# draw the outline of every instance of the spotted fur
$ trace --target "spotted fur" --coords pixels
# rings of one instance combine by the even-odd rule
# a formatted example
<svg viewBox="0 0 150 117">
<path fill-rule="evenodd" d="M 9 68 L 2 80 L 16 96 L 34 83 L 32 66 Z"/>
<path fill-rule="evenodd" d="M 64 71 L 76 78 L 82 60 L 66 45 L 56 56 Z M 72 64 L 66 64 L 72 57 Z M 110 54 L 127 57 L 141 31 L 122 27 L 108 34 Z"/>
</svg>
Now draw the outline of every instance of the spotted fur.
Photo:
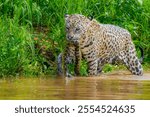
<svg viewBox="0 0 150 117">
<path fill-rule="evenodd" d="M 76 67 L 75 69 L 79 68 L 79 64 L 80 62 L 81 56 L 87 60 L 88 64 L 88 72 L 90 76 L 94 76 L 98 74 L 99 71 L 100 73 L 103 67 L 105 63 L 113 63 L 113 61 L 118 60 L 123 62 L 131 72 L 132 73 L 136 75 L 142 75 L 143 73 L 143 69 L 140 62 L 137 57 L 135 47 L 132 41 L 130 33 L 127 30 L 120 27 L 108 24 L 101 24 L 94 19 L 91 20 L 84 16 L 79 14 L 74 14 L 72 15 L 67 15 L 65 16 L 66 26 L 66 34 L 67 42 L 71 44 L 78 50 L 74 52 L 74 53 L 76 61 Z M 68 57 L 70 53 L 69 52 L 66 56 L 67 59 Z"/>
<path fill-rule="evenodd" d="M 68 77 L 72 77 L 72 76 L 69 72 L 68 65 L 71 64 L 75 64 L 74 70 L 75 74 L 73 75 L 79 75 L 80 69 L 80 61 L 81 57 L 78 53 L 79 51 L 78 49 L 80 48 L 77 46 L 75 46 L 71 43 L 67 43 L 64 53 L 60 53 L 57 58 L 57 71 L 58 73 L 56 74 L 60 75 L 66 75 Z M 65 64 L 63 67 L 63 59 Z M 79 58 L 75 56 L 80 56 Z M 64 71 L 63 69 L 64 67 Z M 64 73 L 65 71 L 65 74 Z"/>
</svg>

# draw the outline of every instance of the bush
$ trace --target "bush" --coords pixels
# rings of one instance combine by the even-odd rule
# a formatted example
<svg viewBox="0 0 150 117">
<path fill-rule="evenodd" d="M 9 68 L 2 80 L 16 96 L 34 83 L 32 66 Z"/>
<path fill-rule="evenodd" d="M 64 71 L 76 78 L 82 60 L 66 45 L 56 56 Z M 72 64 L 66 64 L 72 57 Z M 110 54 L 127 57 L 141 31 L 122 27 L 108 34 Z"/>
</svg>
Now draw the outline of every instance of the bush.
<svg viewBox="0 0 150 117">
<path fill-rule="evenodd" d="M 44 43 L 39 42 L 45 46 L 46 46 L 46 51 L 49 49 L 55 50 L 57 48 L 58 52 L 53 51 L 56 57 L 58 53 L 64 50 L 65 46 L 64 16 L 66 14 L 78 13 L 87 16 L 92 16 L 96 19 L 101 23 L 106 23 L 118 25 L 129 30 L 131 33 L 134 42 L 136 46 L 140 46 L 144 48 L 145 58 L 145 63 L 150 62 L 150 22 L 150 4 L 149 0 L 145 0 L 141 3 L 136 0 L 74 0 L 22 0 L 24 1 L 16 0 L 1 0 L 0 3 L 0 53 L 1 51 L 0 60 L 1 60 L 0 67 L 0 76 L 11 75 L 24 74 L 22 75 L 31 74 L 35 75 L 48 73 L 44 71 L 47 70 L 49 74 L 51 72 L 55 73 L 56 69 L 55 66 L 45 67 L 44 63 L 48 61 L 39 53 L 39 49 L 35 48 L 35 43 L 34 38 L 39 36 L 40 40 L 45 40 L 49 42 L 49 45 Z M 83 64 L 81 72 L 86 75 L 86 72 Z M 42 31 L 47 28 L 46 32 Z M 36 33 L 38 27 L 38 33 Z"/>
</svg>

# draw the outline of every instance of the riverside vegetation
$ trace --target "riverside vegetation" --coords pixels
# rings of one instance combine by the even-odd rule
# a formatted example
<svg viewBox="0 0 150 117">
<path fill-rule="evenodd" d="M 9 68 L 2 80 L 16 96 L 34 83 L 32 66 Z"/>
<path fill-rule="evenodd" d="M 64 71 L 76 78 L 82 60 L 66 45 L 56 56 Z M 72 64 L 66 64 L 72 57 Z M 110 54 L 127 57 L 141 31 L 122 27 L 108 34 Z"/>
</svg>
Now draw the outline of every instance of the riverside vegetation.
<svg viewBox="0 0 150 117">
<path fill-rule="evenodd" d="M 56 74 L 57 69 L 56 66 L 56 58 L 60 52 L 64 50 L 66 42 L 65 36 L 64 23 L 64 15 L 76 13 L 85 15 L 93 17 L 102 23 L 112 24 L 117 25 L 126 29 L 130 31 L 134 43 L 137 47 L 137 52 L 140 57 L 140 52 L 138 49 L 138 45 L 144 49 L 144 68 L 147 69 L 150 65 L 150 0 L 87 0 L 1 0 L 0 3 L 0 77 L 21 75 L 25 76 L 30 75 L 37 75 Z M 117 69 L 121 67 L 119 66 L 105 65 L 104 72 L 110 71 L 113 69 Z M 86 75 L 86 65 L 84 60 L 81 67 L 81 75 Z"/>
</svg>

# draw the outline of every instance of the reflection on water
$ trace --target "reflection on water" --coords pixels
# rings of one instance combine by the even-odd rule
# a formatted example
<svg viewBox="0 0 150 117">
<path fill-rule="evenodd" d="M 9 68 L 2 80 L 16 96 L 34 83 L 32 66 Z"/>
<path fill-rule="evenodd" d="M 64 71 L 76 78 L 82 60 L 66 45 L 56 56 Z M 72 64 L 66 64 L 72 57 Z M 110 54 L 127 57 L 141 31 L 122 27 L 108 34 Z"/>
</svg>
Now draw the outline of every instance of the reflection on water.
<svg viewBox="0 0 150 117">
<path fill-rule="evenodd" d="M 99 76 L 100 77 L 92 78 L 86 77 L 69 79 L 61 78 L 48 77 L 36 78 L 12 78 L 0 79 L 0 99 L 150 99 L 150 75 L 149 73 L 145 73 L 142 77 L 131 75 L 122 74 L 116 73 L 118 74 L 107 74 Z"/>
</svg>

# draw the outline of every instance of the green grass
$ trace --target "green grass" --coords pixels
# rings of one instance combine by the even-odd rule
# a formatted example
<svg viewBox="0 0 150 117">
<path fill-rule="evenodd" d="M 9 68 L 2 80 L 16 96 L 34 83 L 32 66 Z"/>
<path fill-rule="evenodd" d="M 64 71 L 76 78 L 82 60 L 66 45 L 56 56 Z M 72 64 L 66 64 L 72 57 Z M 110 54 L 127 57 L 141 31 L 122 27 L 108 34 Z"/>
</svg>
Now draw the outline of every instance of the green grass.
<svg viewBox="0 0 150 117">
<path fill-rule="evenodd" d="M 55 74 L 56 70 L 56 64 L 51 65 L 47 66 L 46 63 L 49 61 L 39 52 L 40 48 L 36 48 L 34 44 L 39 43 L 41 48 L 44 47 L 46 51 L 47 50 L 51 49 L 54 55 L 57 56 L 59 52 L 63 51 L 65 46 L 64 16 L 66 14 L 80 13 L 86 16 L 92 16 L 96 19 L 101 23 L 115 24 L 122 27 L 127 29 L 131 32 L 133 40 L 136 46 L 141 46 L 144 50 L 145 57 L 144 62 L 145 66 L 149 66 L 150 60 L 150 0 L 143 0 L 142 4 L 137 1 L 139 0 L 41 0 L 5 0 L 1 0 L 0 3 L 0 76 L 19 75 L 32 75 L 51 74 Z M 83 64 L 81 67 L 81 74 L 86 76 L 86 66 Z M 115 68 L 113 68 L 109 65 L 105 67 L 104 71 L 110 71 Z M 34 40 L 38 38 L 38 42 Z M 48 31 L 42 31 L 46 29 Z M 56 61 L 54 59 L 54 64 Z"/>
</svg>

